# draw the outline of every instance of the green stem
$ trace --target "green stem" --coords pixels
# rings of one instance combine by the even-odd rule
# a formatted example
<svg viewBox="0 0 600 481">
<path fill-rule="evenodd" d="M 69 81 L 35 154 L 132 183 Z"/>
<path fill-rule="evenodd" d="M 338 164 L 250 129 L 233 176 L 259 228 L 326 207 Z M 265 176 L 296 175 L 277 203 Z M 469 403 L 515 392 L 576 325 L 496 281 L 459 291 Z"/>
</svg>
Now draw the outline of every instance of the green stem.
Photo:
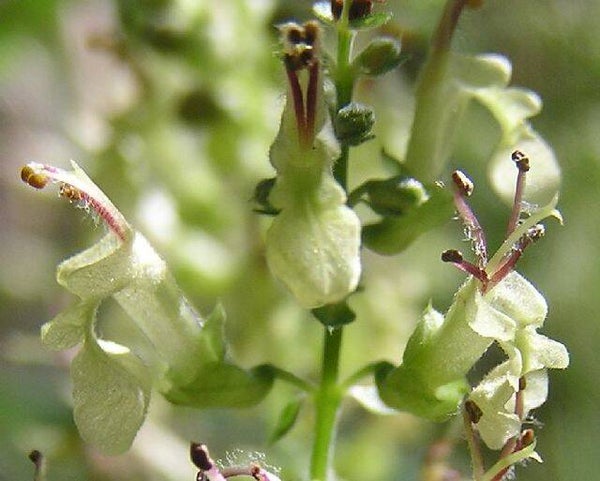
<svg viewBox="0 0 600 481">
<path fill-rule="evenodd" d="M 339 362 L 343 328 L 339 327 L 332 330 L 325 325 L 322 364 L 322 375 L 319 387 L 315 394 L 315 435 L 311 460 L 310 472 L 312 481 L 327 481 L 332 465 L 333 442 L 335 435 L 335 425 L 342 396 L 342 392 L 338 384 Z M 352 99 L 355 77 L 351 62 L 351 56 L 354 33 L 349 27 L 349 13 L 351 0 L 345 0 L 340 18 L 337 25 L 338 42 L 337 47 L 337 62 L 335 74 L 335 84 L 337 99 L 336 112 L 350 103 Z M 333 175 L 337 182 L 347 191 L 349 146 L 342 145 L 341 154 L 333 168 Z"/>
<path fill-rule="evenodd" d="M 355 34 L 349 27 L 348 18 L 349 6 L 350 2 L 345 0 L 343 10 L 340 19 L 337 25 L 337 58 L 335 74 L 335 84 L 337 100 L 336 113 L 342 108 L 348 105 L 352 100 L 353 91 L 355 79 L 355 74 L 351 62 L 351 55 L 353 42 Z M 341 150 L 341 154 L 334 166 L 333 173 L 336 180 L 345 190 L 347 186 L 349 146 L 342 145 Z"/>
<path fill-rule="evenodd" d="M 331 466 L 335 427 L 338 411 L 342 396 L 338 384 L 339 361 L 342 338 L 342 327 L 331 330 L 324 326 L 324 338 L 321 382 L 315 396 L 316 417 L 315 422 L 315 436 L 312 455 L 310 472 L 312 481 L 327 481 Z"/>
</svg>

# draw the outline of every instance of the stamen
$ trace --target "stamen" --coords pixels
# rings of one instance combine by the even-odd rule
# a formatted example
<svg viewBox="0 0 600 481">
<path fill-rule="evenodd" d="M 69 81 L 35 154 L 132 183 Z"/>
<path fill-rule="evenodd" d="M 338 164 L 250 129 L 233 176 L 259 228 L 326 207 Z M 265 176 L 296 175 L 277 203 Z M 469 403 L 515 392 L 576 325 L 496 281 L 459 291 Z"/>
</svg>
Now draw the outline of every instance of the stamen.
<svg viewBox="0 0 600 481">
<path fill-rule="evenodd" d="M 465 260 L 462 254 L 458 250 L 450 249 L 442 252 L 441 259 L 444 262 L 452 263 L 456 267 L 462 271 L 473 276 L 481 282 L 485 291 L 485 289 L 489 280 L 485 271 L 481 268 Z"/>
<path fill-rule="evenodd" d="M 22 180 L 33 187 L 39 189 L 43 188 L 51 181 L 59 184 L 59 195 L 71 201 L 77 202 L 79 207 L 92 210 L 106 225 L 112 231 L 124 242 L 131 232 L 131 230 L 125 219 L 100 190 L 88 179 L 89 183 L 71 172 L 46 165 L 32 162 L 22 168 L 21 173 Z"/>
<path fill-rule="evenodd" d="M 466 236 L 472 243 L 474 252 L 478 260 L 478 264 L 480 268 L 484 267 L 487 261 L 487 245 L 484 232 L 478 220 L 465 199 L 472 194 L 474 187 L 472 181 L 462 172 L 457 170 L 452 173 L 452 179 L 455 187 L 454 196 L 454 202 L 459 216 L 464 224 Z"/>
<path fill-rule="evenodd" d="M 309 81 L 307 90 L 306 113 L 306 134 L 308 143 L 315 135 L 316 111 L 317 103 L 319 68 L 319 63 L 316 59 L 309 68 Z"/>
<path fill-rule="evenodd" d="M 530 170 L 529 159 L 523 152 L 517 150 L 512 153 L 511 157 L 518 169 L 518 173 L 512 210 L 507 227 L 507 236 L 509 236 L 516 228 L 523 209 L 522 208 L 523 198 L 526 181 L 526 173 Z"/>
<path fill-rule="evenodd" d="M 305 144 L 306 133 L 307 129 L 304 108 L 304 102 L 302 90 L 299 81 L 297 71 L 287 61 L 287 56 L 286 59 L 286 70 L 293 102 L 299 139 L 301 144 Z"/>
<path fill-rule="evenodd" d="M 317 54 L 318 52 L 319 26 L 317 22 L 309 21 L 300 26 L 293 23 L 285 24 L 279 27 L 281 32 L 284 46 L 284 61 L 288 78 L 296 120 L 299 139 L 301 145 L 306 148 L 311 147 L 315 132 L 317 98 L 320 64 Z M 299 81 L 299 71 L 308 69 L 308 84 L 305 96 Z"/>
<path fill-rule="evenodd" d="M 509 254 L 494 273 L 490 277 L 490 284 L 488 287 L 490 288 L 500 282 L 504 277 L 510 273 L 522 255 L 524 251 L 528 246 L 542 238 L 545 233 L 545 227 L 541 224 L 537 224 L 530 228 L 518 241 L 513 247 Z"/>
</svg>

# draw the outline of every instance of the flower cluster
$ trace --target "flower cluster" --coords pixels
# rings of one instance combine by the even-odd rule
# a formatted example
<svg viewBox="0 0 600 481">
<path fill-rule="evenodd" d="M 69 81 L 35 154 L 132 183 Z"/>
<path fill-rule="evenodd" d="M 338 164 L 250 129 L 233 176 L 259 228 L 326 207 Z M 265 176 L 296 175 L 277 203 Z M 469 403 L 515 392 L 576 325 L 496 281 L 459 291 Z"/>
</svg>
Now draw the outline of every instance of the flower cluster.
<svg viewBox="0 0 600 481">
<path fill-rule="evenodd" d="M 471 242 L 476 259 L 475 263 L 470 262 L 457 250 L 447 250 L 442 255 L 442 260 L 453 264 L 470 276 L 457 293 L 453 303 L 445 316 L 429 307 L 407 345 L 401 366 L 386 372 L 378 384 L 382 397 L 388 405 L 434 419 L 442 419 L 455 413 L 464 396 L 468 395 L 470 410 L 478 414 L 472 419 L 485 443 L 491 448 L 500 449 L 510 440 L 519 437 L 522 424 L 530 410 L 542 404 L 546 399 L 548 387 L 547 368 L 566 368 L 569 361 L 568 353 L 563 345 L 538 333 L 547 315 L 546 301 L 535 287 L 513 269 L 527 247 L 543 236 L 544 229 L 539 221 L 551 216 L 561 219 L 556 207 L 556 197 L 546 206 L 535 209 L 525 205 L 522 198 L 530 159 L 517 150 L 512 157 L 518 168 L 517 185 L 506 239 L 496 253 L 489 259 L 485 233 L 465 199 L 473 193 L 473 183 L 458 170 L 452 174 L 455 208 L 463 223 L 466 236 Z M 466 374 L 494 342 L 498 344 L 508 359 L 490 371 L 472 391 L 466 383 Z"/>
</svg>

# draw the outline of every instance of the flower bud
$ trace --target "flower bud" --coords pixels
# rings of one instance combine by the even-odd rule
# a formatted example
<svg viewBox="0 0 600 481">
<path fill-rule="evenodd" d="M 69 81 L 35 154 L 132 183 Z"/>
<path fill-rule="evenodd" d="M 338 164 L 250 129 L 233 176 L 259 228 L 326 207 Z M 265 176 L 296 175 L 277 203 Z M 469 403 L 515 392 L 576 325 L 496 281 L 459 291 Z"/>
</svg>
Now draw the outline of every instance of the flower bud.
<svg viewBox="0 0 600 481">
<path fill-rule="evenodd" d="M 401 44 L 399 40 L 389 37 L 379 37 L 372 40 L 368 45 L 356 58 L 353 63 L 360 73 L 365 75 L 376 76 L 384 74 L 398 66 L 407 57 L 401 53 Z"/>
</svg>

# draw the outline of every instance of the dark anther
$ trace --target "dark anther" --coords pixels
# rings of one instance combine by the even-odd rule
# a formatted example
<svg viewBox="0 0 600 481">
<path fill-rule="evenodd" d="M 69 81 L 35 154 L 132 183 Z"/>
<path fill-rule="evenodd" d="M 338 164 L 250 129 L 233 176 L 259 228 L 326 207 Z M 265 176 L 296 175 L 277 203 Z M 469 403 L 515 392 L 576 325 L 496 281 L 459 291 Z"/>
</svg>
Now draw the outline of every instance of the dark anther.
<svg viewBox="0 0 600 481">
<path fill-rule="evenodd" d="M 521 447 L 524 448 L 530 445 L 534 442 L 535 438 L 535 433 L 533 429 L 527 429 L 522 432 L 520 440 Z"/>
<path fill-rule="evenodd" d="M 203 471 L 208 471 L 213 467 L 213 463 L 209 455 L 208 450 L 205 444 L 197 443 L 192 442 L 190 446 L 190 456 L 193 463 L 198 468 Z"/>
<path fill-rule="evenodd" d="M 474 187 L 473 183 L 461 170 L 457 170 L 452 173 L 452 178 L 453 182 L 459 191 L 463 196 L 468 197 L 473 193 Z"/>
<path fill-rule="evenodd" d="M 441 260 L 444 262 L 461 263 L 463 260 L 463 256 L 461 252 L 457 250 L 453 249 L 449 249 L 442 252 L 441 256 Z"/>
<path fill-rule="evenodd" d="M 530 167 L 529 162 L 529 158 L 522 152 L 516 149 L 511 156 L 512 159 L 516 164 L 518 168 L 521 172 L 525 172 L 529 171 Z"/>
<path fill-rule="evenodd" d="M 518 384 L 519 391 L 524 391 L 526 388 L 527 383 L 525 377 L 520 377 L 519 380 L 519 386 Z"/>
<path fill-rule="evenodd" d="M 47 185 L 49 180 L 47 176 L 41 173 L 37 172 L 30 166 L 24 166 L 21 171 L 21 178 L 24 182 L 37 189 L 42 189 Z"/>
<path fill-rule="evenodd" d="M 464 404 L 464 408 L 470 420 L 473 424 L 477 424 L 482 417 L 483 413 L 479 407 L 474 401 L 470 400 L 466 400 Z"/>
<path fill-rule="evenodd" d="M 300 26 L 289 26 L 286 32 L 286 37 L 289 42 L 296 45 L 301 43 L 304 39 L 304 33 Z"/>
<path fill-rule="evenodd" d="M 41 452 L 37 450 L 34 450 L 29 453 L 28 457 L 37 467 L 42 462 L 43 456 Z"/>
<path fill-rule="evenodd" d="M 359 19 L 364 18 L 371 13 L 373 4 L 373 0 L 353 0 L 351 3 L 349 13 L 349 20 L 355 20 Z M 344 0 L 331 0 L 331 6 L 332 14 L 337 21 L 340 17 L 342 12 Z"/>
</svg>

